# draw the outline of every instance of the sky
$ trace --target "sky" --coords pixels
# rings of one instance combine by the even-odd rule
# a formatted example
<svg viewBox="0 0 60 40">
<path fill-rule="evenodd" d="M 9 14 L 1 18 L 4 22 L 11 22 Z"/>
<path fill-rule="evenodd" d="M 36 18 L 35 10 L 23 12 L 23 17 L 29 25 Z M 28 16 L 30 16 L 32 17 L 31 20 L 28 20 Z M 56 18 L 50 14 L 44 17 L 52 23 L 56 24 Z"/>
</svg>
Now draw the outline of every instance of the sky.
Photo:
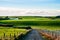
<svg viewBox="0 0 60 40">
<path fill-rule="evenodd" d="M 31 16 L 29 15 L 34 16 L 53 16 L 60 15 L 60 0 L 0 0 L 0 16 Z"/>
</svg>

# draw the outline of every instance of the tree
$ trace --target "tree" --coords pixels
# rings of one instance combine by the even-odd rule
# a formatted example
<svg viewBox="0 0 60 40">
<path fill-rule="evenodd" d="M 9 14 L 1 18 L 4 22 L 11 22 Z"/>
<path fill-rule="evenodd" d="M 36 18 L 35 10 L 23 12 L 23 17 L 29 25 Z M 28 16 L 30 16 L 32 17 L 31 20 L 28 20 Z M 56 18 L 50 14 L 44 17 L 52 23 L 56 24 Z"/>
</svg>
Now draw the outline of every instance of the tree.
<svg viewBox="0 0 60 40">
<path fill-rule="evenodd" d="M 6 15 L 5 20 L 8 20 L 10 18 L 7 16 Z"/>
<path fill-rule="evenodd" d="M 60 14 L 59 16 L 56 16 L 56 18 L 60 18 Z"/>
</svg>

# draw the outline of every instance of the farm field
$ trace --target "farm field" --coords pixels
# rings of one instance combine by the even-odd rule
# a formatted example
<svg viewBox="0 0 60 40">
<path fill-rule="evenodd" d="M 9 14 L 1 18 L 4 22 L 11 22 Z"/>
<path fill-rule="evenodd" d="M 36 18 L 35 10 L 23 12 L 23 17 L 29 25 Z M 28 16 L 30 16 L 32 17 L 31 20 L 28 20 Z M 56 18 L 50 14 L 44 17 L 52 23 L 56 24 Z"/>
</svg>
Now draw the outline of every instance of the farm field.
<svg viewBox="0 0 60 40">
<path fill-rule="evenodd" d="M 60 29 L 60 19 L 59 18 L 57 19 L 46 18 L 42 17 L 44 18 L 36 17 L 30 17 L 26 16 L 28 17 L 24 16 L 24 17 L 21 18 L 23 19 L 13 20 L 0 20 L 0 24 L 12 24 L 14 26 L 7 26 L 9 27 L 5 26 L 1 27 L 0 25 L 0 38 L 4 37 L 3 36 L 7 37 L 8 35 L 8 37 L 12 36 L 13 38 L 14 34 L 17 38 L 20 34 L 26 34 L 29 30 L 24 29 L 20 29 L 17 27 L 28 27 L 28 26 L 32 28 L 33 29 L 35 29 L 40 30 L 40 29 L 44 30 L 55 31 L 59 31 Z M 17 28 L 14 28 L 15 27 Z"/>
<path fill-rule="evenodd" d="M 33 29 L 39 29 L 48 30 L 52 31 L 55 30 L 53 31 L 60 30 L 60 26 L 32 26 Z"/>
<path fill-rule="evenodd" d="M 28 31 L 25 29 L 20 29 L 14 28 L 4 27 L 0 27 L 0 33 L 1 31 L 0 35 L 1 37 L 1 34 L 5 33 L 7 35 L 11 34 L 13 37 L 14 33 L 19 35 L 20 34 L 24 33 L 22 34 L 24 34 Z"/>
<path fill-rule="evenodd" d="M 3 40 L 8 39 L 9 40 L 9 39 L 14 40 L 15 37 L 16 39 L 19 35 L 24 34 L 25 34 L 29 31 L 25 29 L 20 29 L 14 28 L 10 27 L 12 28 L 6 27 L 0 27 L 0 39 Z M 11 38 L 12 38 L 13 39 L 11 39 Z"/>
<path fill-rule="evenodd" d="M 3 24 L 12 24 L 16 26 L 16 25 L 20 25 L 21 26 L 22 25 L 27 26 L 25 25 L 37 26 L 39 25 L 40 27 L 40 25 L 45 26 L 60 26 L 60 19 L 53 19 L 41 18 L 40 19 L 38 18 L 28 19 L 30 18 L 26 19 L 28 18 L 24 19 L 26 18 L 18 20 L 1 20 L 0 23 Z"/>
<path fill-rule="evenodd" d="M 40 29 L 38 28 L 43 29 L 47 29 L 51 30 L 49 29 L 54 30 L 59 30 L 60 28 L 60 19 L 59 18 L 55 18 L 51 19 L 53 18 L 48 18 L 36 16 L 19 16 L 17 17 L 22 19 L 16 20 L 0 20 L 0 24 L 11 24 L 15 27 L 21 26 L 19 27 L 24 26 L 32 26 L 30 27 L 35 28 Z M 9 16 L 10 18 L 13 17 L 12 18 L 16 16 Z"/>
</svg>

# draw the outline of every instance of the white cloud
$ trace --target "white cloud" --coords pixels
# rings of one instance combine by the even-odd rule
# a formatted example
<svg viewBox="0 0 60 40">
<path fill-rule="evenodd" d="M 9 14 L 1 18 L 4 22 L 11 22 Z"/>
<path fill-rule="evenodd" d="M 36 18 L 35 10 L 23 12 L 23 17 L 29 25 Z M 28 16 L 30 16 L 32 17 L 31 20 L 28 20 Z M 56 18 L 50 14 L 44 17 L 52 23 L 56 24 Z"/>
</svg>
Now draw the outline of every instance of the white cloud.
<svg viewBox="0 0 60 40">
<path fill-rule="evenodd" d="M 60 15 L 60 10 L 54 10 L 48 9 L 50 10 L 46 9 L 41 10 L 39 9 L 25 9 L 13 8 L 4 7 L 0 7 L 0 16 L 51 16 Z"/>
</svg>

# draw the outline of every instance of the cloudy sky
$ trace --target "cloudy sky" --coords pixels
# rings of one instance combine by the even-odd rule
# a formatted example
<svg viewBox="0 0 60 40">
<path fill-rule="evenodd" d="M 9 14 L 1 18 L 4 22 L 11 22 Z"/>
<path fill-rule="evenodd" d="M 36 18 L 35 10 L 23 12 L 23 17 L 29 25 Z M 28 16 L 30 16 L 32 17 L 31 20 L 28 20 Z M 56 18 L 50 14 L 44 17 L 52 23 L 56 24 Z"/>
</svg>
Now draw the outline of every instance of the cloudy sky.
<svg viewBox="0 0 60 40">
<path fill-rule="evenodd" d="M 0 0 L 0 16 L 53 16 L 60 15 L 60 0 Z"/>
</svg>

